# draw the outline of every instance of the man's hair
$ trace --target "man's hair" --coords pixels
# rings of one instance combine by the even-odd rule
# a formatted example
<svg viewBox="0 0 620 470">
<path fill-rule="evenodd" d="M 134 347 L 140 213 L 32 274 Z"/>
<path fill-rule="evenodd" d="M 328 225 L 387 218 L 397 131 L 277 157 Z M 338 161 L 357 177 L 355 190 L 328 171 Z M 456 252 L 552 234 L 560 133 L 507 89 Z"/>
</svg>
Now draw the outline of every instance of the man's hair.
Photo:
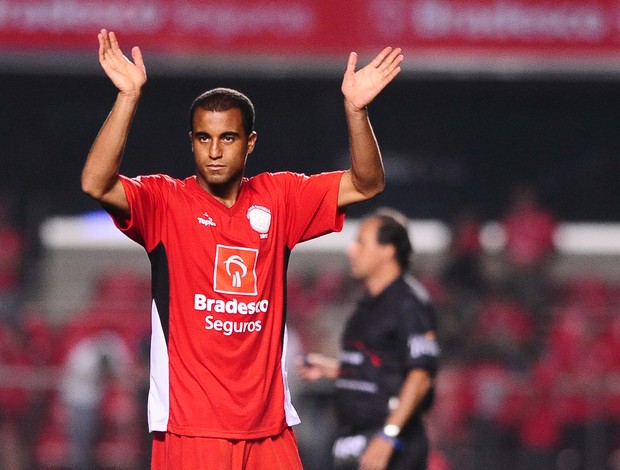
<svg viewBox="0 0 620 470">
<path fill-rule="evenodd" d="M 385 245 L 389 244 L 394 246 L 396 260 L 402 270 L 407 271 L 410 265 L 413 248 L 408 232 L 408 220 L 406 216 L 399 211 L 389 208 L 379 208 L 367 217 L 368 218 L 379 220 L 379 226 L 377 232 L 377 242 L 381 245 Z"/>
<path fill-rule="evenodd" d="M 208 111 L 219 112 L 227 111 L 235 108 L 240 110 L 242 117 L 242 122 L 246 136 L 248 136 L 254 131 L 255 112 L 253 104 L 247 96 L 236 90 L 221 87 L 207 91 L 196 98 L 191 105 L 189 115 L 189 119 L 190 131 L 193 131 L 193 119 L 196 111 L 199 107 Z"/>
</svg>

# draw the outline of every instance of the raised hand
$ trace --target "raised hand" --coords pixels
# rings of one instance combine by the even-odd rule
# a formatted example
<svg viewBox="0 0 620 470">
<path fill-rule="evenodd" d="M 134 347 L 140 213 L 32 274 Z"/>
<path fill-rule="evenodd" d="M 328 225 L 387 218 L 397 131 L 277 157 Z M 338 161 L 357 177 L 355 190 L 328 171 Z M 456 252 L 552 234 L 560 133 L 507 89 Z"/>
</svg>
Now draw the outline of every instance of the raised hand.
<svg viewBox="0 0 620 470">
<path fill-rule="evenodd" d="M 133 63 L 121 52 L 116 36 L 114 32 L 103 29 L 98 35 L 99 45 L 99 62 L 107 75 L 118 89 L 123 93 L 140 93 L 141 88 L 147 81 L 146 70 L 139 47 L 134 46 L 131 51 Z"/>
<path fill-rule="evenodd" d="M 385 47 L 369 64 L 357 71 L 355 71 L 358 59 L 356 52 L 352 52 L 349 57 L 341 88 L 345 98 L 349 102 L 357 109 L 361 109 L 368 105 L 383 89 L 383 88 L 395 78 L 401 70 L 400 65 L 404 59 L 400 48 Z"/>
</svg>

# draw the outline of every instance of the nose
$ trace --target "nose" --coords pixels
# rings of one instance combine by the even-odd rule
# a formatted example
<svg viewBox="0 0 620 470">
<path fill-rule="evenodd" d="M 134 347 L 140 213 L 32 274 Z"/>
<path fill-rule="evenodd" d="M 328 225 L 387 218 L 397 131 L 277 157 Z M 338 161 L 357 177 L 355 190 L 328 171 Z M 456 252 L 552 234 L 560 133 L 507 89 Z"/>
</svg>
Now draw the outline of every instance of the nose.
<svg viewBox="0 0 620 470">
<path fill-rule="evenodd" d="M 219 140 L 215 139 L 213 139 L 209 148 L 209 157 L 212 159 L 216 159 L 221 158 L 222 155 Z"/>
</svg>

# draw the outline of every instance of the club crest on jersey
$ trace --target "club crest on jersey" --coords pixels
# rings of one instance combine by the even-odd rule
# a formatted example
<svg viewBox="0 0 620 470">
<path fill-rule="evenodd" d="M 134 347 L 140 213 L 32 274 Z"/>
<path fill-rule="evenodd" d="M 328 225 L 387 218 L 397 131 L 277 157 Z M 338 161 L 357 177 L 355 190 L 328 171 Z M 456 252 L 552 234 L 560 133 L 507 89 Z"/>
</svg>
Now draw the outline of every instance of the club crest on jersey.
<svg viewBox="0 0 620 470">
<path fill-rule="evenodd" d="M 214 273 L 214 290 L 220 293 L 246 295 L 257 295 L 257 287 L 256 264 L 259 251 L 255 249 L 226 246 L 218 244 L 216 248 L 216 255 Z"/>
<path fill-rule="evenodd" d="M 203 212 L 202 217 L 198 217 L 197 220 L 199 224 L 206 226 L 211 226 L 215 227 L 217 225 L 216 224 L 212 218 L 211 218 L 207 212 Z"/>
<path fill-rule="evenodd" d="M 267 238 L 271 223 L 271 211 L 267 208 L 263 206 L 258 206 L 254 205 L 249 208 L 247 212 L 247 217 L 253 230 L 259 233 L 260 238 Z"/>
</svg>

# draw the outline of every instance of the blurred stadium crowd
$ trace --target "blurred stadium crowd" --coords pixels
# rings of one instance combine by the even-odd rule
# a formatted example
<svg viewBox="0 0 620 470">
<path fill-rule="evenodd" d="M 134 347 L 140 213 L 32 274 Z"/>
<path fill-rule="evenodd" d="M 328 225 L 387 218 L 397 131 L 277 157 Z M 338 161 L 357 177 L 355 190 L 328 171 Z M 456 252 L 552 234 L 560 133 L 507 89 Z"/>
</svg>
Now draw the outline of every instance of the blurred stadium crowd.
<svg viewBox="0 0 620 470">
<path fill-rule="evenodd" d="M 527 189 L 518 194 L 500 222 L 506 238 L 503 251 L 491 259 L 480 246 L 481 221 L 475 210 L 462 211 L 452 224 L 452 242 L 437 272 L 413 272 L 430 290 L 438 311 L 442 366 L 438 377 L 436 403 L 427 420 L 433 449 L 429 470 L 470 470 L 487 469 L 524 470 L 620 470 L 620 281 L 613 283 L 594 274 L 555 278 L 551 268 L 555 262 L 554 235 L 557 225 L 553 215 L 536 203 L 535 195 Z M 149 279 L 134 272 L 104 272 L 92 287 L 91 301 L 85 310 L 68 314 L 64 322 L 51 322 L 45 312 L 28 301 L 24 265 L 28 237 L 12 224 L 8 205 L 0 205 L 0 469 L 148 469 L 150 440 L 146 430 L 150 294 Z M 289 321 L 291 358 L 310 350 L 336 354 L 341 327 L 359 293 L 359 288 L 344 271 L 291 272 L 289 280 Z M 291 386 L 303 423 L 295 429 L 306 469 L 329 469 L 332 425 L 330 383 L 304 384 L 292 377 Z"/>
</svg>

